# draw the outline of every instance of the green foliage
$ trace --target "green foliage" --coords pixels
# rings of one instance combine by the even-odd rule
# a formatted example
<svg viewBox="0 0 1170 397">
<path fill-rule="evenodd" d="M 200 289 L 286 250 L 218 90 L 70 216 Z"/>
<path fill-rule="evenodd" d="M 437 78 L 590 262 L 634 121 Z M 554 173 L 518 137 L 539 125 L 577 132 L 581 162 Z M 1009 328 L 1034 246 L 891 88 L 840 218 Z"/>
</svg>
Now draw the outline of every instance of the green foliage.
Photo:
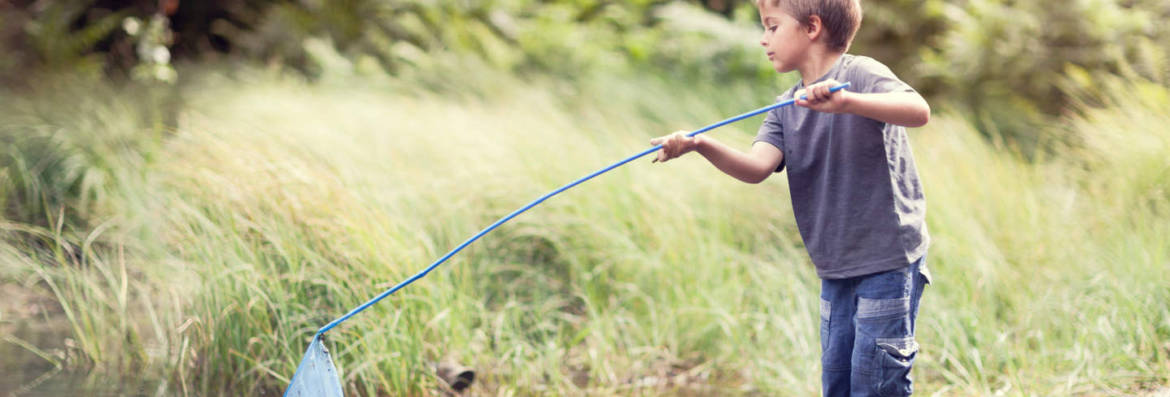
<svg viewBox="0 0 1170 397">
<path fill-rule="evenodd" d="M 14 73 L 22 73 L 35 66 L 46 65 L 58 68 L 67 67 L 78 71 L 92 73 L 99 72 L 104 65 L 105 59 L 92 51 L 95 46 L 119 27 L 123 14 L 109 12 L 87 15 L 93 4 L 93 0 L 82 1 L 52 2 L 37 12 L 22 10 L 0 5 L 0 19 L 4 26 L 0 31 L 0 49 L 4 50 L 7 62 L 0 65 L 0 76 L 9 76 Z M 83 21 L 78 28 L 73 27 L 79 20 Z M 21 46 L 13 46 L 13 42 L 20 42 Z"/>
<path fill-rule="evenodd" d="M 539 72 L 568 77 L 595 70 L 623 69 L 631 64 L 655 67 L 665 71 L 726 80 L 731 77 L 764 75 L 755 42 L 753 6 L 744 2 L 736 14 L 738 23 L 680 2 L 659 6 L 661 2 L 527 1 L 401 1 L 355 0 L 342 2 L 279 3 L 267 8 L 254 29 L 242 29 L 227 37 L 248 56 L 289 63 L 315 77 L 322 73 L 322 67 L 309 48 L 313 38 L 326 38 L 344 56 L 352 59 L 369 56 L 391 73 L 400 73 L 402 67 L 416 66 L 438 52 L 469 54 L 484 59 L 489 67 L 522 72 Z"/>
<path fill-rule="evenodd" d="M 1170 53 L 1170 37 L 1162 23 L 1170 14 L 1170 7 L 1163 2 L 1124 2 L 1104 0 L 1086 0 L 1066 2 L 1058 6 L 1042 1 L 988 1 L 961 2 L 945 5 L 948 27 L 936 47 L 922 49 L 924 76 L 941 79 L 952 104 L 969 111 L 983 131 L 998 129 L 1002 136 L 1022 144 L 1028 152 L 1043 148 L 1040 144 L 1054 137 L 1037 136 L 1040 124 L 1049 121 L 1046 116 L 1060 115 L 1067 103 L 1064 86 L 1069 68 L 1087 71 L 1079 89 L 1105 90 L 1097 81 L 1103 76 L 1110 75 L 1149 79 L 1166 83 L 1170 66 L 1165 57 Z"/>
<path fill-rule="evenodd" d="M 863 20 L 850 51 L 872 57 L 884 63 L 923 94 L 933 98 L 949 98 L 947 90 L 952 86 L 943 83 L 928 74 L 924 75 L 922 53 L 931 49 L 938 49 L 942 43 L 941 37 L 952 28 L 946 11 L 955 1 L 939 0 L 883 0 L 879 1 L 862 1 Z"/>
<path fill-rule="evenodd" d="M 315 79 L 344 68 L 373 74 L 380 70 L 400 76 L 433 63 L 431 58 L 472 55 L 484 59 L 486 67 L 529 75 L 540 74 L 571 78 L 592 73 L 619 73 L 637 68 L 677 78 L 723 82 L 746 81 L 775 87 L 777 80 L 757 49 L 759 31 L 754 1 L 715 1 L 489 0 L 405 0 L 283 1 L 257 0 L 242 2 L 183 2 L 169 18 L 142 6 L 107 11 L 105 3 L 49 1 L 36 10 L 0 9 L 0 13 L 23 29 L 0 29 L 0 42 L 19 42 L 9 51 L 18 55 L 0 64 L 0 75 L 35 67 L 29 56 L 47 64 L 103 66 L 101 51 L 108 51 L 107 64 L 121 44 L 135 48 L 122 56 L 134 59 L 124 67 L 136 77 L 170 82 L 175 76 L 163 53 L 194 59 L 221 50 L 263 63 L 289 66 Z M 1040 0 L 886 0 L 862 2 L 866 17 L 852 50 L 880 59 L 935 102 L 944 103 L 967 114 L 982 130 L 1017 143 L 1025 153 L 1046 150 L 1044 146 L 1067 137 L 1037 136 L 1038 126 L 1062 114 L 1069 90 L 1102 90 L 1102 77 L 1113 75 L 1170 83 L 1170 27 L 1161 22 L 1170 17 L 1170 3 L 1157 0 L 1076 0 L 1057 7 Z M 151 34 L 134 35 L 116 28 L 124 19 L 146 26 Z M 179 40 L 171 41 L 169 28 L 179 33 Z"/>
<path fill-rule="evenodd" d="M 0 81 L 14 85 L 24 84 L 42 75 L 51 76 L 57 73 L 82 73 L 90 76 L 121 75 L 118 71 L 127 72 L 137 80 L 173 83 L 176 77 L 170 62 L 169 46 L 172 39 L 169 21 L 164 15 L 156 13 L 151 15 L 134 5 L 117 3 L 119 8 L 111 8 L 96 0 L 78 1 L 47 1 L 22 9 L 0 4 L 0 20 L 4 21 L 0 33 L 0 50 L 6 54 L 6 61 L 0 61 Z"/>
<path fill-rule="evenodd" d="M 313 37 L 328 37 L 342 56 L 351 59 L 370 57 L 391 73 L 402 74 L 403 68 L 420 67 L 438 52 L 469 54 L 486 59 L 488 67 L 525 73 L 539 72 L 568 78 L 590 73 L 613 73 L 633 67 L 679 78 L 722 82 L 745 81 L 774 86 L 777 78 L 759 55 L 756 13 L 753 1 L 690 3 L 686 2 L 526 1 L 405 1 L 354 0 L 342 2 L 276 3 L 258 18 L 258 27 L 232 38 L 251 55 L 292 64 L 314 76 L 323 73 L 322 61 L 309 52 Z M 1037 127 L 1063 112 L 1069 80 L 1088 85 L 1076 89 L 1101 90 L 1098 80 L 1107 75 L 1147 79 L 1165 84 L 1170 73 L 1170 29 L 1160 22 L 1170 17 L 1170 5 L 1156 1 L 1080 0 L 1057 7 L 1042 1 L 1001 1 L 889 0 L 864 3 L 865 19 L 853 50 L 879 58 L 934 101 L 944 102 L 968 114 L 981 129 L 1017 143 L 1024 152 L 1034 152 L 1063 137 L 1038 136 Z M 1088 79 L 1068 80 L 1070 67 L 1087 72 Z"/>
</svg>

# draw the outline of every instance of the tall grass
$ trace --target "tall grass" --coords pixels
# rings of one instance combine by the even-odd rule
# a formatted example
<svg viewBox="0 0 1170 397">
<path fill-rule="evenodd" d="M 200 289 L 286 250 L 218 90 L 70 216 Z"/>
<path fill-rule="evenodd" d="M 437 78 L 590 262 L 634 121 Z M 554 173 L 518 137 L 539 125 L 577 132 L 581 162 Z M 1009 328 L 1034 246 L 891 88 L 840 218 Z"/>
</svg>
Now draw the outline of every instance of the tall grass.
<svg viewBox="0 0 1170 397">
<path fill-rule="evenodd" d="M 264 72 L 204 73 L 183 92 L 185 104 L 175 129 L 144 150 L 149 160 L 102 185 L 108 226 L 64 234 L 58 241 L 103 241 L 74 261 L 42 259 L 17 236 L 27 229 L 52 236 L 51 227 L 4 222 L 5 241 L 21 260 L 5 261 L 2 275 L 32 288 L 51 289 L 65 312 L 84 312 L 93 319 L 73 321 L 80 349 L 100 369 L 153 368 L 181 394 L 279 394 L 317 328 L 429 264 L 482 227 L 553 188 L 645 148 L 650 137 L 695 127 L 768 103 L 780 87 L 716 86 L 665 81 L 645 76 L 585 76 L 577 82 L 530 80 L 455 63 L 450 73 L 309 83 Z M 816 332 L 818 284 L 794 224 L 783 174 L 761 185 L 740 184 L 690 156 L 661 165 L 637 161 L 556 197 L 488 235 L 430 275 L 326 334 L 348 394 L 437 394 L 441 388 L 429 363 L 449 358 L 477 369 L 476 393 L 505 395 L 656 394 L 664 393 L 817 395 L 819 388 L 819 344 Z M 1170 153 L 1165 87 L 1143 86 L 1140 96 L 1117 95 L 1107 108 L 1086 107 L 1055 127 L 1084 138 L 1085 144 L 1030 163 L 1007 145 L 987 141 L 960 118 L 944 114 L 912 134 L 930 205 L 928 219 L 935 242 L 928 259 L 935 278 L 923 301 L 919 327 L 918 391 L 945 394 L 1134 394 L 1170 382 L 1170 259 L 1166 155 Z M 710 133 L 741 148 L 749 146 L 758 121 L 748 121 Z M 3 111 L 5 120 L 19 120 L 19 111 Z M 90 104 L 97 113 L 117 110 Z"/>
</svg>

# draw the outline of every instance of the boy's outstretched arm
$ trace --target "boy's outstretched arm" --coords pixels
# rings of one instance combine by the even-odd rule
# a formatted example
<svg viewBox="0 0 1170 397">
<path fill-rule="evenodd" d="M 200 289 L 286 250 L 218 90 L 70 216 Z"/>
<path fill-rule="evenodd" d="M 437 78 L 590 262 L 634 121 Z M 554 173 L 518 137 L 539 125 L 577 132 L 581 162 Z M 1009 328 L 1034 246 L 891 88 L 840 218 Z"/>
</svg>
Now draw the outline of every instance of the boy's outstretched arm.
<svg viewBox="0 0 1170 397">
<path fill-rule="evenodd" d="M 783 159 L 783 153 L 776 147 L 765 142 L 756 142 L 752 147 L 750 153 L 743 153 L 709 137 L 698 135 L 694 137 L 687 137 L 685 131 L 680 131 L 669 135 L 653 139 L 649 142 L 653 145 L 663 144 L 663 149 L 658 152 L 655 161 L 663 162 L 675 158 L 692 151 L 697 151 L 718 169 L 727 174 L 744 182 L 756 184 L 763 181 L 775 171 Z"/>
<path fill-rule="evenodd" d="M 810 86 L 803 92 L 808 96 L 808 100 L 797 100 L 796 105 L 827 113 L 851 113 L 887 123 L 909 127 L 921 127 L 930 120 L 930 108 L 926 101 L 917 92 L 860 93 L 843 90 L 833 93 L 829 92 L 830 88 L 840 83 L 830 79 Z M 795 96 L 800 97 L 799 91 Z"/>
</svg>

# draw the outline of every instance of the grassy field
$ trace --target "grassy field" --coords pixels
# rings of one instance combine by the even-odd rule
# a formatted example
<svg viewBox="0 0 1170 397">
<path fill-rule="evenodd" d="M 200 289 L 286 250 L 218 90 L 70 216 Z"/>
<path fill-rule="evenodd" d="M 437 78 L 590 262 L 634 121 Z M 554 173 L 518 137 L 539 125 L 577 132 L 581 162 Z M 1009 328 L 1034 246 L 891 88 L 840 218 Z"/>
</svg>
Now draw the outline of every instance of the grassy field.
<svg viewBox="0 0 1170 397">
<path fill-rule="evenodd" d="M 648 147 L 649 138 L 678 129 L 691 129 L 769 103 L 780 88 L 677 82 L 649 76 L 584 77 L 576 82 L 521 78 L 454 63 L 449 70 L 398 78 L 332 77 L 316 83 L 249 68 L 226 74 L 188 70 L 175 120 L 148 107 L 157 91 L 65 79 L 47 83 L 31 94 L 0 96 L 0 198 L 5 217 L 0 223 L 0 282 L 44 309 L 32 315 L 7 306 L 0 315 L 0 335 L 55 366 L 160 379 L 159 390 L 172 395 L 279 395 L 317 328 L 421 269 L 480 229 L 553 188 Z M 562 194 L 498 229 L 424 278 L 328 333 L 329 344 L 349 395 L 425 395 L 442 393 L 430 363 L 448 358 L 477 369 L 474 395 L 604 395 L 693 394 L 814 395 L 819 394 L 818 281 L 797 234 L 783 174 L 758 185 L 741 184 L 690 156 L 662 165 L 639 160 Z M 933 284 L 925 293 L 920 314 L 916 390 L 925 395 L 1132 395 L 1170 385 L 1170 132 L 1170 90 L 1156 85 L 1119 85 L 1103 106 L 1081 108 L 1036 134 L 1067 137 L 1042 154 L 1021 153 L 945 111 L 911 134 L 928 198 Z M 39 348 L 16 330 L 61 323 L 68 340 Z M 714 131 L 711 135 L 746 149 L 759 123 L 758 118 Z"/>
</svg>

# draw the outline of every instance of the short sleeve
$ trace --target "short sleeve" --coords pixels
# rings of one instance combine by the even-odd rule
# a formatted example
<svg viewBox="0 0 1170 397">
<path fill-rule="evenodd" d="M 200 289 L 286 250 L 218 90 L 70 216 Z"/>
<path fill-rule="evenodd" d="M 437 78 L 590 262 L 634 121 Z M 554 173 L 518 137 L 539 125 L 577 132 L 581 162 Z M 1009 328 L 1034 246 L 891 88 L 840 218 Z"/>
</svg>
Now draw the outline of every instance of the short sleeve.
<svg viewBox="0 0 1170 397">
<path fill-rule="evenodd" d="M 852 84 L 850 90 L 863 93 L 916 92 L 913 88 L 901 80 L 885 65 L 869 57 L 857 57 L 856 66 L 850 71 L 851 77 L 849 80 Z"/>
<path fill-rule="evenodd" d="M 783 127 L 778 114 L 778 110 L 773 110 L 768 112 L 763 123 L 760 127 L 754 142 L 765 142 L 774 146 L 783 153 L 784 151 L 784 142 Z M 784 158 L 774 172 L 780 172 L 784 169 L 785 163 Z"/>
</svg>

